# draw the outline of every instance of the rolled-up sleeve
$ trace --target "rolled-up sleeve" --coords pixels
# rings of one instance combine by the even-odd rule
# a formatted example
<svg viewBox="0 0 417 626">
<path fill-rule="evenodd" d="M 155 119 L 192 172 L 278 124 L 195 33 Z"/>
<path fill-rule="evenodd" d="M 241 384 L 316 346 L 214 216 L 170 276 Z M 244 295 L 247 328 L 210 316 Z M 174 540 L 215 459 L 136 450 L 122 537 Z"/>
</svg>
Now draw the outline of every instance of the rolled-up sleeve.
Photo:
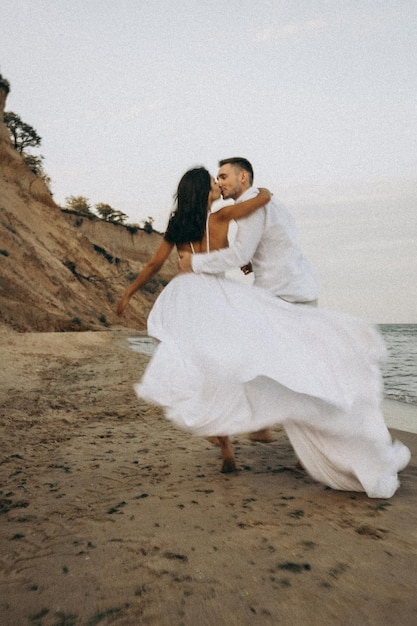
<svg viewBox="0 0 417 626">
<path fill-rule="evenodd" d="M 236 238 L 231 246 L 214 252 L 194 254 L 192 257 L 192 268 L 195 273 L 207 273 L 214 274 L 223 272 L 234 268 L 238 268 L 249 263 L 254 255 L 262 236 L 264 221 L 265 208 L 260 208 L 248 217 L 237 221 L 238 227 Z"/>
</svg>

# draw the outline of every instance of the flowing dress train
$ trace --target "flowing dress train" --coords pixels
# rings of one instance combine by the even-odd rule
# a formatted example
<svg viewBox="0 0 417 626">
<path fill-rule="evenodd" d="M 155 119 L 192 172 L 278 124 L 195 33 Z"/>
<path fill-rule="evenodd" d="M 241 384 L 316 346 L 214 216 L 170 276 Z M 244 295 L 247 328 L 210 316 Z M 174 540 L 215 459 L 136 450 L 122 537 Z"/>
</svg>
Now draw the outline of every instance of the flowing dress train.
<svg viewBox="0 0 417 626">
<path fill-rule="evenodd" d="M 158 345 L 140 383 L 134 385 L 137 395 L 164 408 L 166 417 L 179 427 L 197 435 L 229 435 L 255 431 L 278 424 L 283 426 L 302 464 L 313 478 L 334 489 L 366 492 L 369 497 L 390 498 L 400 485 L 396 474 L 408 464 L 411 452 L 401 443 L 392 441 L 380 408 L 383 386 L 379 363 L 385 358 L 385 344 L 372 323 L 348 315 L 307 306 L 289 304 L 259 288 L 228 280 L 223 277 L 190 273 L 176 276 L 157 299 L 148 319 L 148 334 L 158 340 Z"/>
</svg>

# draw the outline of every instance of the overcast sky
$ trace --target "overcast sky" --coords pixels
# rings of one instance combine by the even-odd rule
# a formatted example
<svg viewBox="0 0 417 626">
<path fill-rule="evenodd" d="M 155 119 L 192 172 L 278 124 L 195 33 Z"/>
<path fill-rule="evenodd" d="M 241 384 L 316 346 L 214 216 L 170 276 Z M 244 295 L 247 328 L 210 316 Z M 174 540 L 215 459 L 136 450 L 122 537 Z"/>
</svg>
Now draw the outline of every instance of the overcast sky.
<svg viewBox="0 0 417 626">
<path fill-rule="evenodd" d="M 215 176 L 218 158 L 240 155 L 249 159 L 255 168 L 255 183 L 267 187 L 286 203 L 296 219 L 302 245 L 314 265 L 322 286 L 320 305 L 367 317 L 377 322 L 417 322 L 417 2 L 413 0 L 151 0 L 1 0 L 0 71 L 12 84 L 6 107 L 34 127 L 42 139 L 41 150 L 56 202 L 64 206 L 66 197 L 84 195 L 93 206 L 102 201 L 126 213 L 133 224 L 154 216 L 156 229 L 164 231 L 178 179 L 190 166 L 205 165 Z"/>
</svg>

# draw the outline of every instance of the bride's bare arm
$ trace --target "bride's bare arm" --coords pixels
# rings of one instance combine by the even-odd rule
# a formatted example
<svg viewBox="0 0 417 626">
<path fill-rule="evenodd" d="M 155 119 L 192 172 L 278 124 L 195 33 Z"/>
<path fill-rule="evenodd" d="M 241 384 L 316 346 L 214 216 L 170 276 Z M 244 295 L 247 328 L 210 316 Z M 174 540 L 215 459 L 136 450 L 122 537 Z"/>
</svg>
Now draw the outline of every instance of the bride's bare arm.
<svg viewBox="0 0 417 626">
<path fill-rule="evenodd" d="M 246 217 L 269 202 L 271 198 L 271 194 L 267 188 L 259 188 L 259 194 L 252 198 L 233 205 L 229 205 L 224 207 L 215 213 L 217 219 L 223 221 L 229 221 Z"/>
<path fill-rule="evenodd" d="M 119 302 L 117 308 L 118 317 L 122 315 L 130 299 L 136 291 L 145 285 L 161 268 L 170 254 L 173 248 L 173 244 L 170 243 L 163 239 L 155 254 L 145 266 L 128 288 L 126 289 Z"/>
</svg>

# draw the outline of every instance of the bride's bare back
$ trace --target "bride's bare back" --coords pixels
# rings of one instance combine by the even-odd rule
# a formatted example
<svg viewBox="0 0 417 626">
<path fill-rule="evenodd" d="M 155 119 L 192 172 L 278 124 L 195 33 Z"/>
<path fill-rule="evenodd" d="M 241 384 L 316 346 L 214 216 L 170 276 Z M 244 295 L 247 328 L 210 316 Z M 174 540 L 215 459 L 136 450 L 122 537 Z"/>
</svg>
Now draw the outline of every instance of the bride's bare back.
<svg viewBox="0 0 417 626">
<path fill-rule="evenodd" d="M 197 253 L 204 252 L 213 251 L 228 247 L 228 228 L 229 222 L 227 222 L 223 219 L 219 219 L 221 211 L 207 215 L 209 216 L 207 221 L 209 238 L 208 236 L 208 243 L 207 241 L 207 233 L 205 229 L 202 240 L 199 242 L 192 242 L 194 250 L 192 250 L 191 245 L 187 243 L 178 245 L 177 248 L 179 252 L 193 252 Z"/>
</svg>

